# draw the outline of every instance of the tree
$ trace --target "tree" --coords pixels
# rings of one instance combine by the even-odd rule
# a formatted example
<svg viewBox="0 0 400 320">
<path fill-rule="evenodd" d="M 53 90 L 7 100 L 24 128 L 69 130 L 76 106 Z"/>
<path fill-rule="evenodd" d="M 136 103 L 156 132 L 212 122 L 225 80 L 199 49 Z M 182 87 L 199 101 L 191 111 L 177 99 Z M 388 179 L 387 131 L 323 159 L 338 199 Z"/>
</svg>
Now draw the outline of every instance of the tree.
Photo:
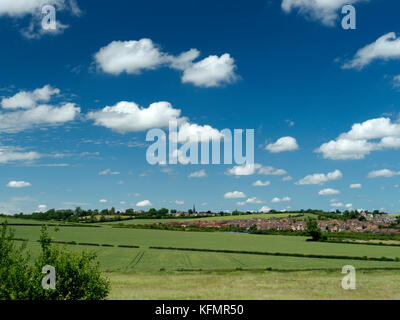
<svg viewBox="0 0 400 320">
<path fill-rule="evenodd" d="M 306 229 L 307 235 L 311 236 L 312 237 L 312 241 L 316 241 L 325 240 L 325 237 L 323 237 L 322 232 L 318 225 L 317 220 L 309 218 L 308 217 L 306 225 Z"/>
<path fill-rule="evenodd" d="M 7 223 L 3 223 L 0 234 L 0 300 L 97 300 L 106 298 L 109 292 L 110 286 L 109 281 L 101 276 L 98 265 L 95 261 L 96 257 L 95 253 L 89 253 L 85 252 L 79 253 L 73 252 L 53 245 L 46 226 L 42 227 L 40 238 L 41 254 L 35 259 L 33 264 L 29 262 L 30 258 L 29 253 L 26 252 L 26 246 L 25 241 L 19 248 L 15 244 L 14 235 L 13 231 L 8 228 Z M 56 285 L 55 289 L 45 290 L 42 286 L 42 282 L 44 275 L 42 272 L 43 266 L 53 266 L 56 272 Z"/>
</svg>

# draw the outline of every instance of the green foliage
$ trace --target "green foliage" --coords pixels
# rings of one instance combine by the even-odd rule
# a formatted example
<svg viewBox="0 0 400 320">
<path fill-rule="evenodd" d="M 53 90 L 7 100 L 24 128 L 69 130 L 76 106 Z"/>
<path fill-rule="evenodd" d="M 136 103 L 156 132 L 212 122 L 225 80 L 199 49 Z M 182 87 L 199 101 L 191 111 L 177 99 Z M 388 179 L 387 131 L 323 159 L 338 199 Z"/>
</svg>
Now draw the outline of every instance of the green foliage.
<svg viewBox="0 0 400 320">
<path fill-rule="evenodd" d="M 326 239 L 323 235 L 318 225 L 318 222 L 314 219 L 312 219 L 308 218 L 306 224 L 306 233 L 312 237 L 312 241 L 317 241 L 326 240 Z"/>
<path fill-rule="evenodd" d="M 16 247 L 13 240 L 14 233 L 8 228 L 7 223 L 3 223 L 0 238 L 0 299 L 7 300 L 97 300 L 106 298 L 109 292 L 110 285 L 108 281 L 101 276 L 98 265 L 95 263 L 96 255 L 93 253 L 88 253 L 84 252 L 79 254 L 65 250 L 53 245 L 47 230 L 47 226 L 42 226 L 40 238 L 41 254 L 35 259 L 33 264 L 29 263 L 30 258 L 26 251 L 26 243 L 23 243 L 21 247 Z M 42 272 L 42 268 L 47 265 L 53 266 L 56 271 L 56 289 L 44 290 L 42 286 L 42 280 L 45 275 Z"/>
</svg>

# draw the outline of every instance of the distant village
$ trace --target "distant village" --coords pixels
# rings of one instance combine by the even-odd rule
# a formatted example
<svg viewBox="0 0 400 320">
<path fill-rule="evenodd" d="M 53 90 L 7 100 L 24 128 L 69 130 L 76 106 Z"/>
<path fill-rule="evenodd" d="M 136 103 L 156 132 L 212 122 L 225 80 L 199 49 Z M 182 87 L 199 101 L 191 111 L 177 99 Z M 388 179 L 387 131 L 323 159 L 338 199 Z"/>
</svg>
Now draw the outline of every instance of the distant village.
<svg viewBox="0 0 400 320">
<path fill-rule="evenodd" d="M 161 222 L 154 222 L 151 224 L 158 225 L 165 224 L 173 226 L 178 226 L 185 227 L 190 226 L 219 228 L 223 227 L 227 228 L 232 227 L 242 228 L 247 230 L 254 226 L 258 230 L 283 230 L 302 231 L 306 230 L 306 220 L 288 217 L 280 218 L 272 217 L 270 218 L 232 219 L 226 220 L 197 220 L 183 221 Z M 397 223 L 397 217 L 387 214 L 376 214 L 361 212 L 359 218 L 343 220 L 339 219 L 319 220 L 317 222 L 320 229 L 325 232 L 356 232 L 361 233 L 365 232 L 393 234 L 399 234 L 400 230 L 394 228 L 390 228 L 390 226 Z"/>
</svg>

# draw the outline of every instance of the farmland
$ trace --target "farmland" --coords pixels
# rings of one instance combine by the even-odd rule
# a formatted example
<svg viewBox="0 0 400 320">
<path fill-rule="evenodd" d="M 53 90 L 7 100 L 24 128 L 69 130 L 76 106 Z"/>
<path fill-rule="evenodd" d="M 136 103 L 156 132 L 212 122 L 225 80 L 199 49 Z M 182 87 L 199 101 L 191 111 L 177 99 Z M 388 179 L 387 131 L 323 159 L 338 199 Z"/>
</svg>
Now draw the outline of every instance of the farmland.
<svg viewBox="0 0 400 320">
<path fill-rule="evenodd" d="M 352 265 L 359 270 L 372 270 L 365 273 L 365 289 L 353 298 L 359 298 L 369 295 L 378 278 L 391 274 L 400 278 L 400 261 L 377 261 L 382 257 L 393 259 L 400 258 L 400 247 L 392 246 L 315 242 L 306 241 L 307 237 L 274 235 L 259 235 L 217 232 L 189 232 L 120 228 L 106 224 L 91 224 L 87 226 L 60 226 L 57 233 L 54 227 L 49 227 L 49 231 L 55 241 L 75 243 L 64 245 L 69 249 L 75 251 L 96 251 L 101 270 L 109 276 L 112 284 L 112 292 L 110 298 L 139 298 L 137 291 L 144 290 L 142 298 L 217 298 L 222 296 L 233 299 L 251 288 L 251 282 L 258 286 L 259 297 L 269 297 L 280 298 L 284 291 L 268 282 L 284 283 L 282 287 L 294 285 L 294 293 L 286 298 L 296 298 L 296 292 L 300 293 L 302 286 L 312 282 L 314 286 L 322 286 L 321 280 L 325 277 L 329 283 L 342 276 L 341 269 L 344 265 Z M 18 225 L 27 220 L 8 219 L 15 231 L 15 238 L 28 240 L 28 248 L 35 257 L 39 252 L 39 243 L 40 225 Z M 216 278 L 212 289 L 205 289 L 212 284 L 201 286 L 198 293 L 188 293 L 187 278 L 199 283 Z M 237 293 L 227 294 L 227 278 L 232 278 L 236 285 L 246 282 L 245 291 L 241 291 L 237 287 Z M 341 291 L 336 287 L 329 291 L 330 298 L 335 298 Z M 178 284 L 174 288 L 164 283 L 165 276 Z M 150 283 L 157 285 L 155 296 L 151 296 Z M 318 298 L 318 294 L 310 290 L 308 298 Z M 397 285 L 384 282 L 391 288 Z M 304 280 L 299 280 L 303 275 L 308 275 Z M 252 297 L 244 294 L 242 298 Z M 335 286 L 341 283 L 335 280 Z M 257 283 L 258 274 L 261 282 Z M 181 287 L 182 291 L 174 289 Z"/>
</svg>

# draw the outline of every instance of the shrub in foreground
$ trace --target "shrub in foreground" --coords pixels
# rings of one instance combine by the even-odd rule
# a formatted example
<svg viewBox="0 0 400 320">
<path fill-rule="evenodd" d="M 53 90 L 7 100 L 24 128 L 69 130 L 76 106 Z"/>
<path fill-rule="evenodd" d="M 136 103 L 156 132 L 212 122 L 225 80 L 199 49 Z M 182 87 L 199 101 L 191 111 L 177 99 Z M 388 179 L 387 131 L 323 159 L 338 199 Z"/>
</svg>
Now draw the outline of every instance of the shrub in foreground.
<svg viewBox="0 0 400 320">
<path fill-rule="evenodd" d="M 5 222 L 1 227 L 0 242 L 0 299 L 7 300 L 96 300 L 105 299 L 109 292 L 110 285 L 108 281 L 101 276 L 95 254 L 86 252 L 80 253 L 72 252 L 54 245 L 48 233 L 46 225 L 42 227 L 40 238 L 41 254 L 34 260 L 33 264 L 29 262 L 30 258 L 29 254 L 26 249 L 26 242 L 17 247 L 12 239 L 14 235 Z M 42 272 L 42 268 L 47 265 L 54 266 L 56 273 L 56 288 L 52 289 L 44 290 L 42 286 L 42 279 L 46 276 Z"/>
</svg>

